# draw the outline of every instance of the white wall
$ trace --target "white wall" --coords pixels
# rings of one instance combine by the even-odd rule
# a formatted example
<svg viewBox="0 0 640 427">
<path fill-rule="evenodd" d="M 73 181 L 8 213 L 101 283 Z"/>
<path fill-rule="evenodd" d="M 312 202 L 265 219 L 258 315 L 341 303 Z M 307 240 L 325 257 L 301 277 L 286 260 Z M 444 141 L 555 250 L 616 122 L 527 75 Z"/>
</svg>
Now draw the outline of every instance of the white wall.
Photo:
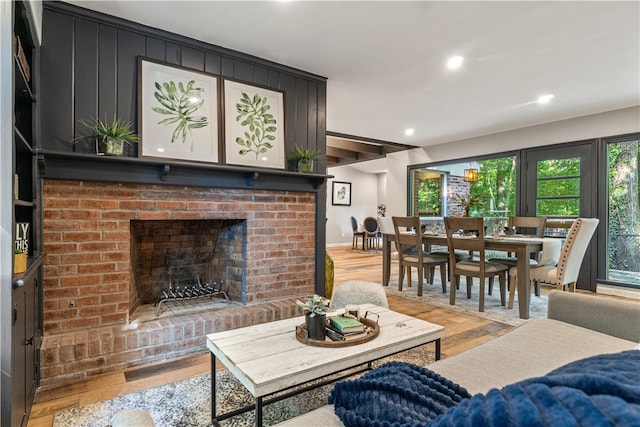
<svg viewBox="0 0 640 427">
<path fill-rule="evenodd" d="M 328 169 L 328 174 L 335 177 L 328 181 L 326 237 L 327 245 L 346 244 L 351 244 L 353 235 L 350 223 L 350 216 L 354 216 L 360 225 L 366 216 L 376 217 L 379 191 L 379 180 L 377 174 L 365 173 L 348 166 L 339 166 Z M 351 206 L 332 205 L 332 181 L 351 182 Z"/>
<path fill-rule="evenodd" d="M 335 176 L 338 181 L 362 180 L 362 188 L 370 188 L 370 191 L 359 193 L 357 205 L 352 202 L 352 208 L 330 206 L 331 193 L 328 197 L 327 245 L 351 241 L 351 230 L 349 226 L 349 216 L 354 215 L 360 221 L 366 216 L 376 216 L 377 203 L 385 203 L 387 207 L 386 216 L 403 216 L 407 214 L 407 166 L 418 164 L 478 156 L 495 153 L 561 143 L 640 132 L 640 107 L 631 107 L 623 109 L 504 132 L 468 139 L 388 154 L 386 158 L 387 170 L 386 174 L 370 174 L 361 172 L 347 165 L 328 169 L 328 173 Z M 345 238 L 341 237 L 338 227 L 345 229 Z M 377 184 L 378 188 L 369 187 Z"/>
</svg>

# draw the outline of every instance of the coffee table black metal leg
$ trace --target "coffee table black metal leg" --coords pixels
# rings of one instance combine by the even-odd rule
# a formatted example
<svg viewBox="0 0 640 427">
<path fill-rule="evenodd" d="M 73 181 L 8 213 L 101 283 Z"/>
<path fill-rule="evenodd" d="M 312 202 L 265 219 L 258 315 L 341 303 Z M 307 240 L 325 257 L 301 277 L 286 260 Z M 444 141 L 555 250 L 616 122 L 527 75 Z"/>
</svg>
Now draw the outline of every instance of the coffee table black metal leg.
<svg viewBox="0 0 640 427">
<path fill-rule="evenodd" d="M 435 339 L 435 360 L 440 360 L 441 356 L 441 339 L 437 339 L 436 341 Z"/>
<path fill-rule="evenodd" d="M 258 397 L 256 398 L 255 411 L 255 415 L 256 427 L 262 427 L 263 425 L 263 401 L 262 397 Z"/>
<path fill-rule="evenodd" d="M 215 355 L 211 352 L 211 418 L 213 426 L 217 425 L 216 406 L 216 359 Z"/>
</svg>

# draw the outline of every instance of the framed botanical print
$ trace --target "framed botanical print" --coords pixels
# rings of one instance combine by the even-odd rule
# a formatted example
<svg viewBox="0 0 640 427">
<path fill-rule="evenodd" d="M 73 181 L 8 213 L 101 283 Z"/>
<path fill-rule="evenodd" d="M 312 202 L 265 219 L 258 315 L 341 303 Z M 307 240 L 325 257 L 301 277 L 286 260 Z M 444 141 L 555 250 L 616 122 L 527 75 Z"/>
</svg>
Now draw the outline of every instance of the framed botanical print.
<svg viewBox="0 0 640 427">
<path fill-rule="evenodd" d="M 140 58 L 139 63 L 139 123 L 141 127 L 141 155 L 145 157 L 155 157 L 214 163 L 219 161 L 218 123 L 219 119 L 218 108 L 218 78 L 213 75 L 172 65 L 164 64 Z"/>
<path fill-rule="evenodd" d="M 351 183 L 345 182 L 333 181 L 332 186 L 332 205 L 340 205 L 351 206 Z"/>
<path fill-rule="evenodd" d="M 285 169 L 284 122 L 284 98 L 282 92 L 267 89 L 260 87 L 225 79 L 223 87 L 224 93 L 225 164 L 251 166 L 281 169 Z"/>
</svg>

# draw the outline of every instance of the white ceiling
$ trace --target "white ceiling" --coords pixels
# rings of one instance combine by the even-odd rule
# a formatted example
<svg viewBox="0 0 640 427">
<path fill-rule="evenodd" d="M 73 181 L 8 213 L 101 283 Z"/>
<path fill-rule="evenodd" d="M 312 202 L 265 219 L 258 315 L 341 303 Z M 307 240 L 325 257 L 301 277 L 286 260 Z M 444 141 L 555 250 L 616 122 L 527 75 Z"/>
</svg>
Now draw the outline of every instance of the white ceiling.
<svg viewBox="0 0 640 427">
<path fill-rule="evenodd" d="M 350 1 L 290 1 L 268 2 L 228 1 L 68 1 L 71 3 L 239 51 L 327 77 L 327 127 L 329 131 L 386 141 L 425 146 L 632 106 L 640 104 L 640 1 L 552 1 L 548 2 L 494 1 Z M 446 59 L 454 54 L 466 57 L 463 68 L 453 73 L 445 68 Z M 551 92 L 556 96 L 548 105 L 535 104 L 536 97 Z M 414 137 L 404 137 L 404 128 L 415 128 Z"/>
</svg>

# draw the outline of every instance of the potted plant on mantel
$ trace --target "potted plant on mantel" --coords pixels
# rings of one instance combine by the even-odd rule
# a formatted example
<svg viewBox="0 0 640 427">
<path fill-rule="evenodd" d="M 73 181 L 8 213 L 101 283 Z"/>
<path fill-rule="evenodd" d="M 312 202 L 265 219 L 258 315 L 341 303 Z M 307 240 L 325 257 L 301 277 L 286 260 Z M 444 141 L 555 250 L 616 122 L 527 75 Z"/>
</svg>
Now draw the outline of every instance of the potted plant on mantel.
<svg viewBox="0 0 640 427">
<path fill-rule="evenodd" d="M 124 144 L 139 143 L 139 138 L 131 128 L 133 123 L 127 122 L 115 117 L 112 121 L 102 120 L 98 118 L 90 122 L 81 121 L 84 125 L 93 130 L 96 134 L 96 150 L 98 155 L 117 156 L 122 156 L 124 149 Z M 82 136 L 75 139 L 74 142 L 93 137 L 91 136 Z"/>
<path fill-rule="evenodd" d="M 297 171 L 305 173 L 312 173 L 315 159 L 321 158 L 321 153 L 316 149 L 311 149 L 300 146 L 296 144 L 293 152 L 289 155 L 288 159 L 296 162 Z"/>
<path fill-rule="evenodd" d="M 296 304 L 304 310 L 305 314 L 305 325 L 307 330 L 308 338 L 318 340 L 324 340 L 326 323 L 326 313 L 329 309 L 329 300 L 318 295 L 314 295 L 312 299 L 308 299 L 304 302 L 297 300 Z"/>
</svg>

